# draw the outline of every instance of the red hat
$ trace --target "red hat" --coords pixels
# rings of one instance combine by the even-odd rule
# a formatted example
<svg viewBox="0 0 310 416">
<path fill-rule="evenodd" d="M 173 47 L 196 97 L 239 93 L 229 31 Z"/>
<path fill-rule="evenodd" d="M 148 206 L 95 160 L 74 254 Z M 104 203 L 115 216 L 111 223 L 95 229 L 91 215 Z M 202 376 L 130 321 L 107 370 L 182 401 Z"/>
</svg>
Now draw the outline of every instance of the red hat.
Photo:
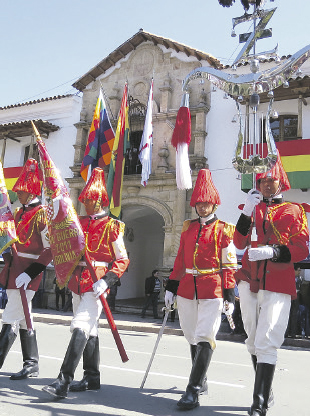
<svg viewBox="0 0 310 416">
<path fill-rule="evenodd" d="M 40 182 L 39 173 L 38 163 L 35 159 L 30 158 L 26 162 L 20 175 L 12 189 L 13 192 L 21 191 L 40 196 L 41 194 L 41 186 Z"/>
<path fill-rule="evenodd" d="M 208 202 L 213 204 L 220 205 L 221 203 L 219 194 L 212 180 L 211 173 L 209 169 L 201 169 L 198 174 L 194 190 L 191 198 L 190 205 L 194 208 L 197 202 Z"/>
<path fill-rule="evenodd" d="M 106 188 L 104 173 L 103 169 L 96 167 L 92 172 L 91 176 L 79 197 L 79 201 L 83 203 L 85 199 L 89 199 L 97 201 L 100 201 L 101 206 L 109 206 L 109 200 Z"/>
<path fill-rule="evenodd" d="M 271 178 L 275 180 L 279 180 L 281 187 L 281 191 L 286 191 L 290 189 L 291 189 L 290 183 L 286 173 L 283 167 L 279 151 L 277 149 L 278 156 L 277 161 L 273 168 L 270 170 L 264 173 L 260 173 L 256 175 L 256 180 L 257 188 L 259 185 L 259 181 L 264 178 Z"/>
</svg>

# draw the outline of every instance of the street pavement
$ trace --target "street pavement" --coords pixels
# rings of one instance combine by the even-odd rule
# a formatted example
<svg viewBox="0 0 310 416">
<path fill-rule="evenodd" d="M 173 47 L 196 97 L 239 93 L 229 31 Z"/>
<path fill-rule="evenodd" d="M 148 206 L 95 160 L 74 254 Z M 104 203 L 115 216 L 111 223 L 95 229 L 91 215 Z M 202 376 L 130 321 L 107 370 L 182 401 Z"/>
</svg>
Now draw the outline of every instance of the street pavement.
<svg viewBox="0 0 310 416">
<path fill-rule="evenodd" d="M 21 369 L 22 361 L 19 338 L 15 341 L 0 373 L 0 416 L 86 416 L 98 414 L 109 416 L 181 416 L 185 412 L 180 412 L 176 405 L 187 384 L 191 363 L 188 345 L 182 334 L 178 321 L 168 322 L 143 390 L 140 386 L 153 350 L 162 321 L 148 317 L 144 319 L 137 315 L 115 313 L 114 318 L 129 359 L 127 363 L 122 363 L 104 315 L 101 316 L 99 333 L 101 364 L 101 390 L 78 393 L 69 393 L 68 398 L 60 401 L 53 400 L 41 389 L 44 385 L 49 384 L 57 377 L 70 337 L 69 325 L 73 314 L 69 313 L 34 309 L 34 317 L 40 355 L 40 374 L 38 378 L 16 381 L 11 381 L 8 375 Z M 200 397 L 201 406 L 185 414 L 196 416 L 222 416 L 233 415 L 246 416 L 251 402 L 254 374 L 250 358 L 241 336 L 231 335 L 228 326 L 223 322 L 218 338 L 218 344 L 213 356 L 208 373 L 209 394 Z M 310 416 L 310 407 L 308 399 L 310 366 L 309 349 L 285 346 L 280 351 L 274 382 L 275 406 L 268 412 L 268 416 Z M 82 359 L 75 374 L 75 380 L 81 379 L 83 373 Z M 309 340 L 290 340 L 308 342 Z"/>
</svg>

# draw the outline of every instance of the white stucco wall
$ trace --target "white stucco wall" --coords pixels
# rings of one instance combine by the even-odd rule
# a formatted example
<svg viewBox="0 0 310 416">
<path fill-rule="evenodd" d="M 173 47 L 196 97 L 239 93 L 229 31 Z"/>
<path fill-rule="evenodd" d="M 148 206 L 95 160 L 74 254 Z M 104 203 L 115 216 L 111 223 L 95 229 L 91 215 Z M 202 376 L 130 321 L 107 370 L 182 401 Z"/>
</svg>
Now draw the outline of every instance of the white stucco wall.
<svg viewBox="0 0 310 416">
<path fill-rule="evenodd" d="M 73 166 L 74 156 L 74 150 L 73 146 L 76 139 L 76 129 L 73 124 L 80 120 L 80 115 L 82 98 L 78 96 L 65 96 L 63 97 L 41 102 L 9 108 L 4 108 L 0 109 L 0 124 L 5 124 L 29 120 L 42 119 L 60 127 L 56 132 L 50 133 L 47 139 L 44 139 L 48 151 L 55 164 L 59 170 L 69 191 L 68 183 L 64 180 L 73 176 L 69 166 Z M 31 142 L 31 136 L 20 138 L 20 143 L 11 140 L 7 140 L 4 163 L 4 167 L 14 167 L 23 165 L 24 154 L 24 150 Z M 4 142 L 0 142 L 0 153 Z"/>
</svg>

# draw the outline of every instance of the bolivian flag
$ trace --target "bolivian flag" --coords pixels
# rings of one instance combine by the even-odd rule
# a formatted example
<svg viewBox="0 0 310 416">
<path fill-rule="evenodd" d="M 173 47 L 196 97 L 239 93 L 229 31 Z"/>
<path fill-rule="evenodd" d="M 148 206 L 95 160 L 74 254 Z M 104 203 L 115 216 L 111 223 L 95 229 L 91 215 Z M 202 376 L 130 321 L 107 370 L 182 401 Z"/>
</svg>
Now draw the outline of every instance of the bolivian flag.
<svg viewBox="0 0 310 416">
<path fill-rule="evenodd" d="M 292 189 L 306 189 L 310 188 L 310 139 L 298 139 L 289 141 L 277 142 L 276 145 L 281 156 L 281 160 L 288 177 Z M 244 174 L 242 177 L 242 183 L 241 187 L 244 192 L 252 189 L 252 174 Z"/>
<path fill-rule="evenodd" d="M 121 202 L 123 179 L 125 160 L 125 155 L 130 146 L 129 138 L 128 99 L 128 88 L 126 82 L 123 94 L 115 136 L 107 183 L 107 187 L 110 203 L 110 214 L 116 218 L 119 218 L 121 210 Z"/>
</svg>

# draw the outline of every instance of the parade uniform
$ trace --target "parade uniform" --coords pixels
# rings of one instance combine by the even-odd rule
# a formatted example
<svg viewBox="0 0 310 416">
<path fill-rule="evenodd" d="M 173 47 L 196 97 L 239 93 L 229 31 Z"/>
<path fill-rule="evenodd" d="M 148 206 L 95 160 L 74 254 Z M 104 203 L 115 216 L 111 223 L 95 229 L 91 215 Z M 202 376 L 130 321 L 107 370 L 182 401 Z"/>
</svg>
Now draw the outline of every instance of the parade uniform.
<svg viewBox="0 0 310 416">
<path fill-rule="evenodd" d="M 210 171 L 206 169 L 199 170 L 190 205 L 196 209 L 199 216 L 198 203 L 208 204 L 210 211 L 209 215 L 193 220 L 188 220 L 184 222 L 181 236 L 179 249 L 175 260 L 174 267 L 166 286 L 166 307 L 172 302 L 170 294 L 177 294 L 177 304 L 180 323 L 183 333 L 190 345 L 192 361 L 192 369 L 186 391 L 177 405 L 184 409 L 191 409 L 199 405 L 198 395 L 203 390 L 207 389 L 205 376 L 211 360 L 212 353 L 216 346 L 216 336 L 220 326 L 223 307 L 223 299 L 229 301 L 230 315 L 233 311 L 235 279 L 234 274 L 237 267 L 237 260 L 234 246 L 232 242 L 234 231 L 234 226 L 218 219 L 214 213 L 216 206 L 220 204 L 220 198 L 212 180 Z"/>
<path fill-rule="evenodd" d="M 125 248 L 123 240 L 124 228 L 124 223 L 109 217 L 105 214 L 90 216 L 80 217 L 80 222 L 86 238 L 86 248 L 93 263 L 95 272 L 98 279 L 104 278 L 109 288 L 114 285 L 122 275 L 128 266 L 129 260 Z M 74 317 L 71 324 L 71 332 L 75 328 L 79 328 L 89 335 L 94 336 L 98 336 L 98 320 L 102 311 L 102 305 L 100 300 L 96 298 L 93 289 L 93 282 L 89 270 L 84 265 L 83 260 L 75 270 L 69 282 L 68 287 L 73 292 L 73 309 Z M 88 311 L 90 315 L 85 322 L 84 311 Z"/>
<path fill-rule="evenodd" d="M 220 326 L 221 318 L 221 312 L 223 308 L 223 299 L 226 294 L 235 297 L 233 292 L 235 284 L 234 275 L 237 265 L 237 261 L 232 239 L 234 231 L 234 226 L 221 221 L 215 215 L 203 226 L 198 219 L 184 221 L 178 253 L 174 263 L 174 267 L 169 279 L 179 281 L 177 293 L 177 301 L 181 326 L 187 340 L 191 345 L 195 345 L 199 342 L 205 341 L 210 343 L 213 350 L 215 346 L 215 338 Z M 208 320 L 203 320 L 201 316 L 208 315 Z M 208 304 L 211 309 L 208 313 Z M 234 298 L 230 297 L 231 303 Z"/>
<path fill-rule="evenodd" d="M 52 259 L 47 232 L 46 207 L 42 205 L 37 197 L 33 198 L 37 194 L 41 194 L 41 189 L 38 174 L 37 161 L 29 159 L 13 189 L 14 191 L 22 190 L 32 195 L 32 201 L 16 211 L 14 217 L 17 239 L 14 248 L 7 249 L 3 254 L 5 264 L 0 276 L 0 284 L 6 288 L 8 300 L 2 316 L 3 325 L 0 337 L 0 367 L 2 366 L 4 359 L 16 337 L 19 330 L 23 356 L 24 366 L 22 371 L 12 375 L 10 379 L 19 379 L 38 375 L 38 355 L 35 331 L 33 334 L 28 333 L 20 293 L 16 285 L 16 278 L 25 272 L 30 281 L 25 291 L 33 327 L 33 320 L 31 312 L 32 300 L 39 287 L 45 269 Z M 31 181 L 31 176 L 36 176 L 35 187 Z"/>
<path fill-rule="evenodd" d="M 255 205 L 255 222 L 257 237 L 257 248 L 250 248 L 253 223 L 253 218 L 250 212 L 244 213 L 245 206 L 236 226 L 234 238 L 234 244 L 238 249 L 245 250 L 242 260 L 242 267 L 235 275 L 238 285 L 242 318 L 247 337 L 246 342 L 247 348 L 251 356 L 256 374 L 251 415 L 265 415 L 270 404 L 273 400 L 271 388 L 277 357 L 277 350 L 282 345 L 288 323 L 291 303 L 291 299 L 296 297 L 296 292 L 294 264 L 306 258 L 309 252 L 308 246 L 309 234 L 306 215 L 302 206 L 296 203 L 284 202 L 281 195 L 266 197 L 264 188 L 262 189 L 264 198 L 260 203 L 258 195 Z M 257 183 L 260 190 L 260 181 L 269 177 L 273 184 L 279 180 L 279 192 L 290 189 L 289 182 L 279 156 L 276 166 L 268 173 L 256 175 Z M 256 191 L 251 190 L 246 201 L 250 201 Z"/>
<path fill-rule="evenodd" d="M 73 317 L 70 328 L 72 335 L 57 379 L 50 385 L 43 387 L 43 390 L 58 398 L 67 398 L 68 390 L 76 392 L 100 389 L 100 378 L 99 363 L 100 359 L 98 331 L 98 322 L 103 308 L 99 296 L 102 295 L 106 296 L 108 289 L 116 283 L 128 267 L 129 261 L 123 240 L 124 230 L 124 223 L 107 216 L 103 209 L 109 205 L 109 201 L 106 189 L 103 169 L 95 168 L 88 182 L 79 197 L 80 202 L 84 203 L 87 212 L 89 201 L 93 204 L 91 208 L 92 214 L 79 218 L 85 237 L 85 250 L 87 251 L 98 281 L 94 283 L 84 260 L 82 259 L 74 271 L 67 287 L 72 291 Z M 83 354 L 84 375 L 81 381 L 72 384 L 75 370 Z"/>
</svg>

